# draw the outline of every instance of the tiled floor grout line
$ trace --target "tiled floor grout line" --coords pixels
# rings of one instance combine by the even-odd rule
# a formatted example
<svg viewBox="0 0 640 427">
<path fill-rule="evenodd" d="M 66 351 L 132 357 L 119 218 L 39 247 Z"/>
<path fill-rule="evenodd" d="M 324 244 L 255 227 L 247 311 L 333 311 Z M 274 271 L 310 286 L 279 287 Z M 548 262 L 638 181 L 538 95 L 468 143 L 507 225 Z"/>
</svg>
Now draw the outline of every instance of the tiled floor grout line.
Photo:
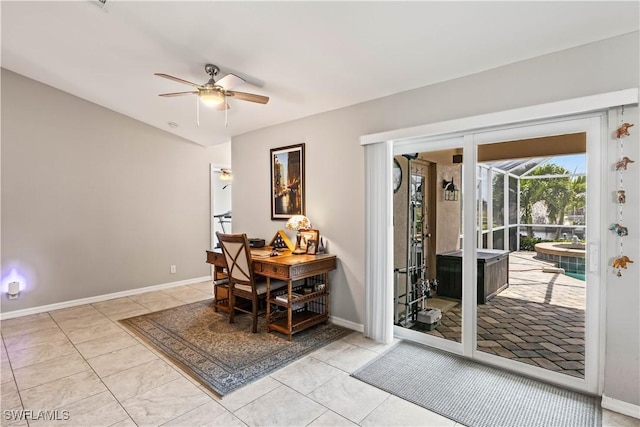
<svg viewBox="0 0 640 427">
<path fill-rule="evenodd" d="M 78 344 L 81 344 L 92 340 L 83 341 L 82 343 L 77 343 L 73 342 L 65 330 L 60 325 L 59 321 L 52 316 L 50 312 L 47 313 L 49 317 L 56 325 L 58 330 L 64 334 L 66 338 L 80 357 L 81 357 L 90 369 L 81 372 L 92 371 L 104 387 L 111 395 L 131 420 L 133 420 L 133 418 L 122 404 L 116 397 L 108 386 L 104 382 L 89 362 L 89 360 L 81 353 L 77 347 Z M 112 323 L 116 323 L 121 329 L 129 333 L 129 331 L 119 325 L 117 321 L 112 319 L 91 304 L 87 304 L 85 305 L 90 306 L 97 311 Z M 75 373 L 70 375 L 69 375 L 52 380 L 24 390 L 22 392 L 33 388 L 76 375 L 79 373 Z M 13 380 L 16 384 L 16 387 L 23 409 L 24 407 L 21 390 L 17 387 L 17 383 L 15 379 L 15 375 L 13 375 Z M 86 396 L 78 400 L 71 402 L 66 403 L 71 404 L 76 403 L 103 392 L 101 392 Z M 44 363 L 61 358 L 65 357 L 70 355 L 64 355 L 59 357 L 36 363 L 28 366 L 33 366 L 40 363 Z M 7 357 L 13 374 L 14 370 L 9 359 L 8 352 L 7 350 Z M 175 371 L 177 370 L 174 366 L 168 365 Z M 114 424 L 116 424 L 126 420 L 120 420 Z M 180 371 L 177 371 L 180 375 L 184 374 Z M 131 345 L 123 348 L 131 347 L 136 344 Z M 141 344 L 147 345 L 146 344 L 137 340 Z M 160 359 L 166 364 L 166 360 Z M 137 338 L 134 334 L 132 337 Z M 114 350 L 115 352 L 122 349 Z M 4 343 L 4 335 L 3 337 L 3 345 Z M 100 354 L 95 357 L 101 356 Z M 86 316 L 92 316 L 90 314 Z M 70 318 L 65 320 L 71 320 Z M 78 316 L 81 317 L 86 317 L 84 316 Z M 99 337 L 99 339 L 104 337 Z"/>
<path fill-rule="evenodd" d="M 0 338 L 2 341 L 2 345 L 4 346 L 7 362 L 11 371 L 12 378 L 12 382 L 14 383 L 17 394 L 18 392 L 18 397 L 20 401 L 20 406 L 23 410 L 24 408 L 24 402 L 16 381 L 14 370 L 11 361 L 9 357 L 9 353 L 4 339 L 4 335 L 0 334 Z M 25 420 L 27 424 L 28 427 L 29 425 L 28 420 Z M 13 409 L 15 408 L 11 408 L 9 409 Z"/>
<path fill-rule="evenodd" d="M 169 359 L 162 358 L 157 355 L 157 351 L 149 346 L 149 345 L 134 334 L 127 328 L 122 326 L 119 320 L 109 318 L 110 321 L 114 323 L 123 330 L 131 336 L 140 344 L 148 350 L 152 352 L 157 358 L 167 365 L 174 371 L 179 375 L 188 381 L 190 381 L 190 379 L 186 377 L 184 372 L 172 363 L 169 363 Z M 104 382 L 101 377 L 97 376 L 100 380 L 129 417 L 137 426 L 136 422 L 132 416 L 122 404 L 122 402 L 118 399 Z M 147 392 L 163 386 L 177 380 L 173 380 L 166 383 L 157 385 L 144 391 Z M 182 416 L 191 411 L 191 410 L 179 415 L 174 418 L 163 423 L 166 424 Z M 126 369 L 112 374 L 113 375 L 125 371 L 129 369 L 134 369 L 145 364 Z M 210 402 L 207 402 L 202 405 L 197 406 L 199 407 L 207 404 Z M 208 395 L 206 396 L 211 400 L 214 400 Z M 133 302 L 140 305 L 145 307 L 141 304 L 134 301 Z M 96 310 L 100 310 L 98 308 L 94 307 Z M 117 316 L 117 313 L 112 315 Z M 195 410 L 196 408 L 191 409 Z M 127 312 L 123 312 L 122 314 Z"/>
<path fill-rule="evenodd" d="M 331 409 L 309 396 L 313 391 L 311 391 L 307 394 L 303 394 L 289 386 L 277 380 L 275 380 L 282 384 L 282 386 L 286 387 L 296 393 L 300 394 L 305 397 L 321 406 L 325 409 L 325 411 L 313 420 L 305 425 L 307 425 L 307 426 L 311 424 L 316 420 L 321 417 L 329 411 L 334 412 Z M 317 386 L 315 390 L 321 386 Z M 277 389 L 272 390 L 273 391 Z"/>
<path fill-rule="evenodd" d="M 79 350 L 76 343 L 74 343 L 64 330 L 60 326 L 54 317 L 48 312 L 50 316 L 53 320 L 58 326 L 58 327 L 65 335 L 78 354 L 80 355 L 89 368 L 94 374 L 105 388 L 131 420 L 134 420 L 126 409 L 109 388 L 91 365 L 88 360 Z M 79 400 L 71 403 L 70 404 L 76 403 L 98 394 L 97 393 L 92 395 L 86 396 Z M 101 314 L 111 321 L 113 321 L 110 319 L 91 304 L 86 304 L 97 310 Z M 113 424 L 116 424 L 126 420 L 121 420 Z"/>
<path fill-rule="evenodd" d="M 166 424 L 198 408 L 211 402 L 212 401 L 219 405 L 226 411 L 235 416 L 234 412 L 230 411 L 219 402 L 203 390 L 200 388 L 204 386 L 195 380 L 181 369 L 175 365 L 175 364 L 170 358 L 165 356 L 158 350 L 154 348 L 134 334 L 127 328 L 122 326 L 122 325 L 119 321 L 120 319 L 109 319 L 114 323 L 115 323 L 122 329 L 134 338 L 135 338 L 138 343 L 143 345 L 146 349 L 152 352 L 160 360 L 168 366 L 182 378 L 188 381 L 199 389 L 203 393 L 204 393 L 210 401 L 203 404 L 184 413 L 179 415 L 174 418 L 163 423 Z M 155 386 L 144 391 L 147 392 L 163 386 L 169 383 L 166 383 Z M 171 295 L 167 295 L 185 304 L 189 303 L 179 299 Z M 150 310 L 149 308 L 140 303 L 133 301 L 135 303 L 142 306 L 147 309 Z M 123 408 L 128 415 L 133 421 L 133 417 L 128 413 L 124 407 Z M 119 404 L 122 406 L 121 402 L 116 398 Z M 94 307 L 98 310 L 98 308 Z M 131 369 L 136 367 L 132 367 Z"/>
<path fill-rule="evenodd" d="M 321 414 L 317 416 L 319 417 L 314 418 L 313 420 L 306 424 L 306 426 L 308 426 L 312 424 L 317 420 L 323 416 L 328 412 L 334 412 L 329 409 L 323 406 L 326 410 Z"/>
</svg>

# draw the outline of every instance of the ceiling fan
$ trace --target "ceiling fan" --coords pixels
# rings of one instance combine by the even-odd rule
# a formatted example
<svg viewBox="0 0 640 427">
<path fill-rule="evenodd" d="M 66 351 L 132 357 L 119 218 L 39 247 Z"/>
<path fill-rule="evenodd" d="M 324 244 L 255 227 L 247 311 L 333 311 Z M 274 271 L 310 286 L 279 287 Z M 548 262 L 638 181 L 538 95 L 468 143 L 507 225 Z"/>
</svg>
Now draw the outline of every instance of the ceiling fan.
<svg viewBox="0 0 640 427">
<path fill-rule="evenodd" d="M 227 98 L 234 98 L 240 100 L 263 104 L 268 103 L 270 97 L 249 93 L 229 90 L 240 84 L 245 83 L 245 80 L 231 73 L 217 81 L 215 79 L 219 72 L 219 67 L 212 64 L 205 64 L 205 71 L 210 77 L 206 83 L 201 85 L 176 77 L 162 73 L 154 73 L 154 75 L 165 78 L 194 87 L 197 90 L 189 91 L 159 94 L 159 96 L 166 97 L 170 97 L 188 95 L 197 95 L 199 100 L 206 105 L 215 107 L 220 110 L 227 110 L 230 108 L 227 102 Z M 198 105 L 198 117 L 199 115 L 199 102 Z"/>
</svg>

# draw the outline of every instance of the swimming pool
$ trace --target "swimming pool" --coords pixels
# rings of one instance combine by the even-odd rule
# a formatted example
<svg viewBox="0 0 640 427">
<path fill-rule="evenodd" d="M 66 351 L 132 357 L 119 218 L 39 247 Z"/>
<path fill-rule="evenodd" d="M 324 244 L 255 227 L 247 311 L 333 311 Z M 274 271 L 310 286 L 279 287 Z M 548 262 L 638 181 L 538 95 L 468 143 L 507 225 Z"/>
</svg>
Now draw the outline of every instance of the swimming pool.
<svg viewBox="0 0 640 427">
<path fill-rule="evenodd" d="M 565 270 L 565 275 L 579 280 L 584 281 L 586 280 L 586 275 L 583 273 L 578 273 L 566 272 Z"/>
<path fill-rule="evenodd" d="M 535 250 L 539 259 L 555 262 L 557 266 L 565 270 L 565 274 L 580 280 L 585 280 L 585 260 L 586 253 L 584 244 L 578 243 L 579 244 L 560 242 L 544 242 L 535 245 Z"/>
</svg>

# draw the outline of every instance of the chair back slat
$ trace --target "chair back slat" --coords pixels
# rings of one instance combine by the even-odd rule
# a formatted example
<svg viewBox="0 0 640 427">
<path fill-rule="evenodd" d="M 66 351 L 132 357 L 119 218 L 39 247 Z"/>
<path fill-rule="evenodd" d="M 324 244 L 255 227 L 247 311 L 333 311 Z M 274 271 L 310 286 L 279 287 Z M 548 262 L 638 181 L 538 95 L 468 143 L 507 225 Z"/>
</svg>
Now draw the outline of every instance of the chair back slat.
<svg viewBox="0 0 640 427">
<path fill-rule="evenodd" d="M 258 309 L 259 297 L 268 298 L 266 290 L 266 284 L 258 291 L 253 270 L 253 265 L 248 238 L 245 233 L 239 234 L 228 234 L 216 233 L 222 250 L 227 268 L 229 295 L 229 322 L 233 324 L 235 312 L 239 311 L 252 314 L 252 332 L 256 334 L 258 322 Z M 236 304 L 237 299 L 245 300 L 240 304 Z M 245 302 L 250 302 L 250 310 Z"/>
<path fill-rule="evenodd" d="M 250 248 L 246 234 L 228 234 L 216 233 L 226 261 L 229 279 L 235 282 L 246 283 L 253 283 L 253 275 Z"/>
</svg>

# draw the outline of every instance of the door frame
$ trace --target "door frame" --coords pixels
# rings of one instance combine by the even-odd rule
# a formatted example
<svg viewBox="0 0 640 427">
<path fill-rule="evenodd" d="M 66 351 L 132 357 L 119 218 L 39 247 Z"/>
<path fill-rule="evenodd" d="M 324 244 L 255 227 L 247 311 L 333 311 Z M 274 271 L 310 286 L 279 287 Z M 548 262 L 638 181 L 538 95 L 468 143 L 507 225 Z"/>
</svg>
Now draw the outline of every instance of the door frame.
<svg viewBox="0 0 640 427">
<path fill-rule="evenodd" d="M 215 229 L 217 219 L 212 216 L 216 214 L 215 207 L 214 192 L 215 186 L 219 178 L 219 174 L 222 169 L 230 170 L 231 168 L 229 165 L 223 164 L 210 163 L 209 165 L 210 175 L 209 173 L 210 183 L 210 213 L 209 217 L 210 227 L 210 248 L 214 249 L 216 241 Z"/>
<path fill-rule="evenodd" d="M 590 123 L 589 134 L 601 141 L 607 141 L 607 108 L 638 103 L 638 88 L 624 90 L 460 119 L 362 136 L 361 145 L 384 143 L 392 149 L 383 150 L 388 164 L 391 164 L 393 155 L 419 151 L 432 151 L 451 147 L 452 140 L 458 144 L 462 138 L 464 161 L 463 168 L 463 190 L 467 199 L 475 200 L 476 193 L 475 184 L 476 147 L 488 134 L 494 137 L 500 132 L 507 134 L 526 127 L 541 125 L 559 126 L 576 120 L 585 119 Z M 601 207 L 596 212 L 597 218 L 590 218 L 590 223 L 598 227 L 596 235 L 589 234 L 591 261 L 588 269 L 592 281 L 598 285 L 587 296 L 588 312 L 586 330 L 591 332 L 585 351 L 585 379 L 574 378 L 527 365 L 523 370 L 519 363 L 499 358 L 499 366 L 511 370 L 585 392 L 602 394 L 604 365 L 604 357 L 598 343 L 605 341 L 602 332 L 605 326 L 604 311 L 601 307 L 605 297 L 605 287 L 600 285 L 600 266 L 607 264 L 602 250 L 605 240 L 601 225 L 605 203 L 591 203 Z M 476 290 L 475 285 L 477 272 L 475 268 L 477 236 L 463 241 L 463 314 L 463 344 L 442 340 L 419 333 L 392 327 L 396 337 L 413 340 L 469 357 L 474 357 L 475 350 Z M 389 262 L 372 262 L 367 251 L 365 267 L 368 276 L 388 277 Z M 389 309 L 391 304 L 373 302 L 374 313 L 368 314 L 366 319 L 393 319 L 384 311 Z M 376 227 L 375 223 L 366 225 L 368 230 L 383 234 L 370 236 L 371 241 L 391 241 L 389 227 Z M 596 167 L 605 182 L 605 156 L 588 155 L 588 167 Z M 385 181 L 367 184 L 373 192 L 391 188 L 391 173 Z M 464 230 L 475 230 L 476 212 L 472 208 L 471 215 L 464 216 Z M 598 193 L 595 200 L 606 200 L 607 186 L 592 186 L 592 190 Z M 498 364 L 495 358 L 480 356 L 475 358 L 484 363 Z M 381 209 L 372 197 L 370 202 L 365 209 Z M 392 283 L 376 282 L 365 286 L 380 286 L 391 287 Z M 382 216 L 376 223 L 386 224 Z M 378 295 L 389 295 L 388 290 Z M 373 287 L 366 292 L 376 292 Z M 385 340 L 384 336 L 374 338 Z"/>
<path fill-rule="evenodd" d="M 588 114 L 533 122 L 525 125 L 497 127 L 480 131 L 471 131 L 460 136 L 432 141 L 413 141 L 408 144 L 394 144 L 394 155 L 410 152 L 426 152 L 463 147 L 462 195 L 463 199 L 463 230 L 476 230 L 478 222 L 476 204 L 478 194 L 476 182 L 477 150 L 480 145 L 582 132 L 587 133 L 587 201 L 587 217 L 589 221 L 587 232 L 588 261 L 585 315 L 585 378 L 581 379 L 483 352 L 477 350 L 477 274 L 476 263 L 479 233 L 466 232 L 462 247 L 463 255 L 462 288 L 462 344 L 396 326 L 393 333 L 396 337 L 424 344 L 477 360 L 483 363 L 506 368 L 510 370 L 584 392 L 598 393 L 598 380 L 601 367 L 599 350 L 601 337 L 600 331 L 604 324 L 600 309 L 600 301 L 604 300 L 604 287 L 599 285 L 601 280 L 599 265 L 606 265 L 603 252 L 599 250 L 605 240 L 606 228 L 601 226 L 605 203 L 597 203 L 606 199 L 607 187 L 599 185 L 602 181 L 603 172 L 606 168 L 602 141 L 606 140 L 603 131 L 608 123 L 606 111 Z"/>
</svg>

